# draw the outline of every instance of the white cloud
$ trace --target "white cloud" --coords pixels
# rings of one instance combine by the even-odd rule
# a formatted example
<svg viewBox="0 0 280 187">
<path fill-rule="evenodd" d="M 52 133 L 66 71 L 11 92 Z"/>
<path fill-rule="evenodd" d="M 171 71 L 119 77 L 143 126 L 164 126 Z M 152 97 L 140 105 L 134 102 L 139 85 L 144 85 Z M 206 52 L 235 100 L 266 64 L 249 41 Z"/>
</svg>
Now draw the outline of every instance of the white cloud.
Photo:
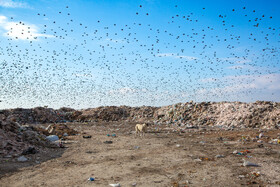
<svg viewBox="0 0 280 187">
<path fill-rule="evenodd" d="M 132 88 L 126 87 L 125 87 L 118 89 L 114 90 L 110 90 L 109 93 L 110 95 L 119 94 L 123 95 L 132 94 L 136 93 L 138 90 Z"/>
<path fill-rule="evenodd" d="M 252 61 L 250 59 L 238 58 L 231 58 L 227 57 L 229 58 L 218 58 L 218 59 L 223 61 L 232 62 L 240 64 L 244 64 Z"/>
<path fill-rule="evenodd" d="M 116 105 L 125 105 L 134 106 L 145 105 L 149 106 L 154 105 L 169 105 L 173 103 L 176 103 L 185 101 L 185 99 L 189 97 L 189 93 L 183 92 L 178 92 L 174 93 L 173 91 L 163 90 L 162 91 L 156 90 L 152 90 L 145 88 L 140 88 L 122 87 L 122 88 L 111 90 L 106 93 L 108 97 L 105 98 L 111 98 L 112 101 L 115 101 L 111 104 Z"/>
<path fill-rule="evenodd" d="M 105 38 L 107 39 L 105 40 L 113 43 L 124 43 L 124 41 L 120 39 L 119 39 Z"/>
<path fill-rule="evenodd" d="M 22 2 L 18 2 L 10 0 L 0 0 L 0 6 L 7 8 L 29 8 L 29 7 L 26 3 Z"/>
<path fill-rule="evenodd" d="M 6 32 L 2 35 L 13 39 L 24 40 L 35 40 L 39 38 L 40 37 L 46 37 L 50 38 L 55 36 L 44 34 L 39 33 L 39 29 L 36 25 L 32 24 L 28 24 L 21 22 L 12 22 L 7 20 L 7 17 L 3 16 L 0 16 L 0 27 L 4 29 Z"/>
<path fill-rule="evenodd" d="M 190 56 L 178 55 L 174 53 L 161 53 L 156 56 L 161 57 L 171 57 L 179 59 L 194 60 L 199 59 L 196 57 Z"/>
<path fill-rule="evenodd" d="M 73 73 L 74 76 L 77 77 L 87 77 L 91 78 L 94 77 L 90 74 L 85 74 L 87 73 L 81 74 L 77 73 Z"/>
<path fill-rule="evenodd" d="M 217 79 L 215 78 L 207 78 L 203 79 L 201 79 L 199 80 L 203 83 L 211 83 L 217 81 Z"/>
<path fill-rule="evenodd" d="M 217 88 L 213 88 L 208 90 L 202 89 L 201 92 L 207 91 L 208 92 L 214 94 L 212 93 L 217 93 L 232 94 L 244 91 L 249 90 L 255 89 L 268 91 L 272 92 L 276 91 L 280 91 L 280 83 L 279 85 L 280 79 L 280 74 L 266 74 L 264 75 L 250 75 L 232 76 L 228 76 L 223 78 L 215 79 L 216 78 L 201 79 L 201 82 L 208 83 L 214 82 L 212 81 L 215 80 L 219 80 L 219 84 L 224 86 L 225 87 Z"/>
<path fill-rule="evenodd" d="M 280 90 L 280 74 L 267 74 L 269 75 L 265 75 L 257 76 L 253 77 L 254 81 L 252 83 L 255 88 L 260 89 L 276 90 Z"/>
<path fill-rule="evenodd" d="M 272 68 L 264 67 L 262 67 L 254 65 L 233 65 L 235 66 L 231 66 L 227 67 L 227 69 L 236 70 L 247 70 L 254 71 L 265 72 L 269 72 L 273 69 Z M 274 68 L 274 70 L 277 70 L 277 68 Z"/>
<path fill-rule="evenodd" d="M 160 57 L 170 57 L 174 56 L 174 53 L 161 53 L 156 56 Z"/>
<path fill-rule="evenodd" d="M 265 74 L 261 75 L 250 75 L 232 76 L 228 76 L 220 78 L 213 78 L 201 79 L 200 81 L 206 84 L 205 85 L 196 90 L 192 96 L 194 100 L 201 101 L 236 101 L 253 102 L 257 100 L 266 100 L 275 101 L 279 102 L 280 94 L 280 74 Z"/>
<path fill-rule="evenodd" d="M 238 66 L 232 66 L 226 67 L 229 69 L 244 69 L 245 66 L 241 65 L 240 66 L 236 65 Z"/>
</svg>

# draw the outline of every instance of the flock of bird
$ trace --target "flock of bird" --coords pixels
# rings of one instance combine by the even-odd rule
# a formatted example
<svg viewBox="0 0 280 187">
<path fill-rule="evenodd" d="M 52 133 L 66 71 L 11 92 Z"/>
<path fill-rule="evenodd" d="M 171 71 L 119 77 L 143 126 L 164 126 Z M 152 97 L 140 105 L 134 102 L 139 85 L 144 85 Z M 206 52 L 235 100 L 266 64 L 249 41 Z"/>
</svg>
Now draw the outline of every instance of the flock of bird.
<svg viewBox="0 0 280 187">
<path fill-rule="evenodd" d="M 253 90 L 261 92 L 265 90 L 252 86 L 256 80 L 264 78 L 269 79 L 279 73 L 279 39 L 280 33 L 278 28 L 269 25 L 273 17 L 254 10 L 250 10 L 246 7 L 232 9 L 228 14 L 217 14 L 215 20 L 219 25 L 209 22 L 208 26 L 201 20 L 207 18 L 207 7 L 201 7 L 200 14 L 191 12 L 184 15 L 177 14 L 159 21 L 154 21 L 153 12 L 147 12 L 144 6 L 139 5 L 134 15 L 127 15 L 135 18 L 133 22 L 129 21 L 121 23 L 107 23 L 101 19 L 93 20 L 94 26 L 78 22 L 71 13 L 71 7 L 65 6 L 61 11 L 57 12 L 58 20 L 52 20 L 53 15 L 49 15 L 45 12 L 40 12 L 35 15 L 38 19 L 47 20 L 42 25 L 43 31 L 39 34 L 34 34 L 34 29 L 23 21 L 16 21 L 15 17 L 10 17 L 9 21 L 15 23 L 21 30 L 22 37 L 14 36 L 15 28 L 11 27 L 6 34 L 6 41 L 2 41 L 0 47 L 0 87 L 0 103 L 12 106 L 14 101 L 20 107 L 39 105 L 58 106 L 81 107 L 91 107 L 99 105 L 149 105 L 170 104 L 181 101 L 186 102 L 190 100 L 237 100 L 243 98 L 252 99 Z M 242 24 L 246 25 L 250 29 L 242 32 Z M 179 9 L 179 5 L 174 5 L 173 9 Z M 23 38 L 25 42 L 17 42 Z"/>
</svg>

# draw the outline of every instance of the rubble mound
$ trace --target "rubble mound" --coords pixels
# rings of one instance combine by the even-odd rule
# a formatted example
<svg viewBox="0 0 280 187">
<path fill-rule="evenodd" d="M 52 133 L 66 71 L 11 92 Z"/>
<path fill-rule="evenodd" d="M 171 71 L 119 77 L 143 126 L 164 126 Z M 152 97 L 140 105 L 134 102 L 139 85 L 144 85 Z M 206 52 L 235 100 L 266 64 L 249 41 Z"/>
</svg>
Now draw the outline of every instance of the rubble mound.
<svg viewBox="0 0 280 187">
<path fill-rule="evenodd" d="M 143 106 L 141 107 L 128 107 L 129 113 L 130 114 L 129 119 L 131 121 L 138 122 L 142 122 L 153 121 L 154 114 L 160 107 Z"/>
<path fill-rule="evenodd" d="M 154 118 L 159 122 L 172 123 L 181 126 L 214 126 L 232 128 L 267 128 L 265 129 L 279 128 L 280 124 L 280 103 L 272 102 L 258 101 L 254 103 L 228 102 L 207 102 L 195 103 L 193 102 L 183 103 L 162 107 L 154 113 Z"/>
<path fill-rule="evenodd" d="M 35 129 L 41 132 L 41 133 L 47 136 L 52 135 L 56 135 L 60 138 L 65 137 L 63 136 L 68 136 L 77 135 L 78 133 L 77 131 L 68 127 L 67 125 L 63 124 L 52 124 L 48 126 L 48 129 L 45 129 L 38 127 Z"/>
<path fill-rule="evenodd" d="M 139 107 L 119 106 L 120 107 L 114 106 L 105 106 L 91 109 L 81 110 L 82 114 L 78 117 L 78 121 L 84 122 L 85 121 L 89 121 L 87 122 L 94 121 L 117 121 L 124 120 L 135 121 L 139 121 L 152 120 L 154 113 L 158 108 L 157 107 L 145 106 Z"/>
<path fill-rule="evenodd" d="M 117 121 L 121 120 L 126 119 L 129 115 L 126 109 L 121 107 L 111 106 L 107 106 L 109 107 L 101 107 L 90 109 L 82 110 L 82 116 L 81 114 L 78 118 L 78 121 Z"/>
<path fill-rule="evenodd" d="M 19 108 L 7 110 L 0 110 L 0 120 L 7 120 L 16 121 L 21 124 L 32 124 L 37 123 L 41 124 L 46 123 L 55 123 L 75 120 L 78 116 L 82 114 L 82 112 L 69 108 L 64 107 L 57 110 L 51 108 L 41 107 L 35 107 L 37 108 L 27 109 Z"/>
<path fill-rule="evenodd" d="M 172 105 L 160 107 L 142 106 L 143 107 L 115 106 L 105 106 L 80 110 L 76 110 L 71 108 L 62 108 L 55 110 L 51 108 L 39 107 L 32 109 L 22 109 L 0 110 L 0 120 L 10 120 L 15 121 L 21 124 L 32 123 L 30 124 L 43 123 L 55 123 L 71 121 L 70 122 L 76 121 L 79 122 L 122 121 L 124 120 L 132 122 L 153 122 L 158 124 L 163 123 L 171 124 L 179 126 L 213 126 L 231 128 L 262 128 L 271 129 L 280 127 L 280 120 L 279 116 L 280 112 L 280 103 L 263 101 L 258 101 L 254 103 L 230 102 L 204 102 L 196 103 L 194 102 L 180 103 Z"/>
<path fill-rule="evenodd" d="M 23 126 L 19 125 L 19 123 L 12 121 L 6 121 L 0 120 L 0 156 L 17 156 L 21 154 L 22 152 L 30 147 L 34 147 L 36 148 L 49 146 L 49 142 L 45 140 L 45 136 L 40 133 L 34 128 L 30 126 Z"/>
</svg>

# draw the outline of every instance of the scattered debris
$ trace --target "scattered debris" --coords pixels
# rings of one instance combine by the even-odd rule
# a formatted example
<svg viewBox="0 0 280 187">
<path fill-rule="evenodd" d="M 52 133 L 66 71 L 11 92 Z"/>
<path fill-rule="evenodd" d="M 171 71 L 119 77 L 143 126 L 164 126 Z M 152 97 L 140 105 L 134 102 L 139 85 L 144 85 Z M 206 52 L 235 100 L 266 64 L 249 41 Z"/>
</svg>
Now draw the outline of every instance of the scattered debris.
<svg viewBox="0 0 280 187">
<path fill-rule="evenodd" d="M 49 135 L 51 136 L 47 136 L 46 139 L 52 142 L 58 141 L 59 139 L 59 137 L 55 135 Z"/>
<path fill-rule="evenodd" d="M 226 156 L 222 155 L 217 155 L 214 157 L 219 158 L 224 158 Z"/>
<path fill-rule="evenodd" d="M 112 144 L 114 142 L 112 141 L 104 141 L 105 144 Z"/>
<path fill-rule="evenodd" d="M 110 137 L 116 137 L 116 134 L 110 134 L 112 135 L 108 134 L 107 135 L 108 137 L 112 136 Z"/>
<path fill-rule="evenodd" d="M 83 138 L 87 139 L 93 137 L 89 135 L 85 135 L 87 136 L 83 136 Z"/>
<path fill-rule="evenodd" d="M 122 186 L 118 183 L 116 184 L 109 184 L 110 186 L 115 187 L 120 187 Z"/>
<path fill-rule="evenodd" d="M 245 160 L 244 158 L 243 160 L 243 166 L 246 167 L 247 166 L 260 167 L 259 165 Z"/>
<path fill-rule="evenodd" d="M 244 150 L 239 152 L 236 150 L 232 152 L 234 153 L 232 154 L 241 155 L 248 155 L 246 154 L 250 153 L 252 152 L 248 150 Z"/>
<path fill-rule="evenodd" d="M 252 175 L 256 177 L 259 177 L 261 175 L 260 172 L 252 172 Z"/>
<path fill-rule="evenodd" d="M 21 156 L 17 158 L 17 161 L 22 162 L 28 161 L 28 160 L 25 156 Z"/>
<path fill-rule="evenodd" d="M 178 127 L 178 132 L 184 132 L 188 129 L 196 129 L 202 126 L 214 126 L 222 128 L 249 128 L 253 128 L 268 129 L 279 128 L 280 123 L 278 117 L 280 113 L 280 104 L 275 102 L 262 101 L 258 101 L 254 103 L 230 102 L 206 102 L 196 103 L 192 101 L 185 103 L 179 103 L 172 105 L 161 107 L 155 107 L 145 106 L 141 107 L 115 106 L 107 106 L 82 110 L 76 110 L 69 108 L 62 108 L 58 110 L 50 109 L 52 108 L 39 107 L 31 109 L 22 109 L 2 110 L 3 118 L 8 119 L 12 119 L 21 124 L 30 123 L 54 123 L 70 121 L 86 122 L 103 121 L 119 121 L 124 120 L 136 122 L 140 122 L 153 121 L 154 124 L 171 124 Z M 262 131 L 258 137 L 259 139 L 265 137 Z M 247 142 L 249 137 L 242 137 L 242 141 Z M 67 132 L 69 136 L 71 134 Z M 56 133 L 56 135 L 61 136 Z"/>
<path fill-rule="evenodd" d="M 44 135 L 39 131 L 31 126 L 22 126 L 17 122 L 16 122 L 9 120 L 1 121 L 0 119 L 0 157 L 4 157 L 8 155 L 16 156 L 16 155 L 33 153 L 35 151 L 29 147 L 33 147 L 38 150 L 42 147 L 49 147 L 50 145 L 48 141 L 46 141 L 45 135 Z"/>
<path fill-rule="evenodd" d="M 36 151 L 35 147 L 28 147 L 27 149 L 23 150 L 22 155 L 34 154 L 37 153 L 37 149 Z"/>
</svg>

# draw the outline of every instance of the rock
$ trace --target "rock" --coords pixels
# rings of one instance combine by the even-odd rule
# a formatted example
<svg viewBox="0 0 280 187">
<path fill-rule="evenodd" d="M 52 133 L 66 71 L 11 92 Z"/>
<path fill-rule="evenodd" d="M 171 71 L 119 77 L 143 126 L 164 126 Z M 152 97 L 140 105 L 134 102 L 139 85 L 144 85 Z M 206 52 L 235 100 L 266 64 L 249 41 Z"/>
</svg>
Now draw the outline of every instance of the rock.
<svg viewBox="0 0 280 187">
<path fill-rule="evenodd" d="M 25 156 L 21 156 L 17 158 L 17 161 L 22 162 L 24 162 L 28 160 Z"/>
</svg>

